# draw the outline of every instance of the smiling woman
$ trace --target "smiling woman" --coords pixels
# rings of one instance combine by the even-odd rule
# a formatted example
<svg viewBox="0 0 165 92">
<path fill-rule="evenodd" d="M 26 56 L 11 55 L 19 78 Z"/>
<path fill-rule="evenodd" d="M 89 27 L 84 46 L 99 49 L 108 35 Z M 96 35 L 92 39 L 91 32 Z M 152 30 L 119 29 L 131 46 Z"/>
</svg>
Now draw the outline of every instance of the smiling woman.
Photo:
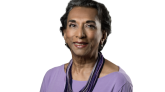
<svg viewBox="0 0 165 92">
<path fill-rule="evenodd" d="M 104 58 L 101 52 L 107 40 L 107 38 L 111 32 L 111 18 L 108 11 L 104 5 L 100 3 L 90 0 L 71 0 L 68 5 L 66 11 L 66 12 L 61 18 L 62 27 L 60 29 L 64 38 L 66 45 L 70 50 L 72 55 L 72 58 L 69 63 L 51 69 L 46 73 L 41 87 L 40 92 L 132 92 L 133 90 L 133 86 L 131 80 L 127 74 L 125 73 L 123 69 Z"/>
<path fill-rule="evenodd" d="M 96 59 L 98 51 L 98 46 L 100 42 L 101 39 L 102 41 L 103 42 L 106 38 L 106 34 L 102 35 L 101 26 L 101 25 L 98 18 L 97 17 L 97 10 L 94 8 L 78 7 L 74 7 L 70 12 L 68 15 L 67 22 L 67 26 L 65 30 L 64 28 L 64 38 L 66 42 L 71 50 L 72 54 L 76 54 L 76 56 L 81 56 L 79 57 L 86 56 L 88 53 L 88 56 L 95 56 L 95 60 Z"/>
</svg>

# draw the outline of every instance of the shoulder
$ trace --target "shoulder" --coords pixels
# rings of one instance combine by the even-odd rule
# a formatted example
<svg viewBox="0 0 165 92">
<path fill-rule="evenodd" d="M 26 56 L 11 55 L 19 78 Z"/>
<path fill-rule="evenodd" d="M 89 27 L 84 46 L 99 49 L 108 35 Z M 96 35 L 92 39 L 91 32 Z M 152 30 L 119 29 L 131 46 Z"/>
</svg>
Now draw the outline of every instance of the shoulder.
<svg viewBox="0 0 165 92">
<path fill-rule="evenodd" d="M 116 83 L 114 83 L 116 91 L 117 90 L 121 90 L 121 92 L 131 92 L 133 91 L 129 91 L 127 90 L 132 90 L 133 88 L 132 82 L 130 78 L 126 73 L 121 67 L 119 67 L 119 71 L 115 73 L 114 78 L 114 82 Z M 125 90 L 127 91 L 124 91 Z"/>
<path fill-rule="evenodd" d="M 122 68 L 114 64 L 106 59 L 105 58 L 105 63 L 103 67 L 103 69 L 100 75 L 100 77 L 103 77 L 107 75 L 107 77 L 105 77 L 105 78 L 108 83 L 112 84 L 112 82 L 114 86 L 115 85 L 114 89 L 118 90 L 125 86 L 128 86 L 128 84 L 131 88 L 133 86 L 130 78 Z M 109 82 L 108 81 L 109 79 Z"/>
<path fill-rule="evenodd" d="M 64 72 L 60 72 L 62 71 L 61 67 L 62 69 L 63 65 L 59 66 L 58 66 L 50 69 L 46 72 L 44 77 L 43 80 L 41 87 L 40 92 L 46 92 L 46 91 L 48 88 L 52 80 L 54 80 L 58 77 L 55 75 L 59 75 L 63 73 Z"/>
<path fill-rule="evenodd" d="M 104 65 L 101 73 L 103 77 L 104 76 L 110 74 L 114 72 L 117 72 L 115 74 L 116 78 L 123 80 L 125 80 L 131 83 L 131 79 L 130 78 L 122 68 L 117 65 L 116 65 L 110 61 L 106 59 L 105 60 L 105 64 Z"/>
<path fill-rule="evenodd" d="M 132 82 L 130 78 L 124 70 L 120 67 L 118 68 L 120 68 L 118 73 L 124 78 L 122 79 L 125 79 L 128 83 L 132 84 Z"/>
<path fill-rule="evenodd" d="M 105 58 L 105 62 L 102 70 L 100 74 L 99 78 L 103 77 L 109 74 L 114 72 L 118 72 L 119 71 L 119 67 L 110 61 L 106 59 Z"/>
<path fill-rule="evenodd" d="M 115 73 L 115 78 L 116 84 L 120 85 L 120 84 L 124 85 L 126 83 L 130 83 L 132 86 L 132 83 L 130 77 L 124 72 L 124 73 L 120 71 L 125 71 L 124 70 L 120 68 L 119 72 Z"/>
<path fill-rule="evenodd" d="M 63 65 L 59 65 L 61 66 L 54 67 L 50 69 L 46 72 L 45 77 L 47 79 L 56 75 L 60 73 L 62 73 L 62 68 L 65 66 Z"/>
<path fill-rule="evenodd" d="M 125 72 L 124 70 L 120 68 L 119 72 L 116 73 L 115 84 L 116 85 L 115 89 L 119 92 L 133 92 L 133 87 L 132 82 L 130 78 Z"/>
</svg>

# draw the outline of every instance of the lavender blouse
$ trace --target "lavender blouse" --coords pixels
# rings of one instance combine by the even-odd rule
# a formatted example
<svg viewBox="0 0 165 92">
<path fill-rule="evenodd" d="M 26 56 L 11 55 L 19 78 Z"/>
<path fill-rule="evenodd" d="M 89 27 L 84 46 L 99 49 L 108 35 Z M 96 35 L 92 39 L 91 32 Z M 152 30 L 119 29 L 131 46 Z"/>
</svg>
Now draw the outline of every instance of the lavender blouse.
<svg viewBox="0 0 165 92">
<path fill-rule="evenodd" d="M 98 80 L 93 91 L 94 92 L 133 92 L 133 86 L 131 80 L 128 75 L 127 75 L 123 69 L 118 66 L 119 67 L 119 71 L 118 72 L 114 72 L 107 75 L 98 79 Z M 47 71 L 44 77 L 41 87 L 40 92 L 64 92 L 66 76 L 66 74 L 64 70 L 64 65 L 60 65 L 62 66 L 55 67 Z M 79 81 L 73 80 L 72 84 L 72 88 L 74 92 L 78 92 L 86 85 L 87 81 Z"/>
</svg>

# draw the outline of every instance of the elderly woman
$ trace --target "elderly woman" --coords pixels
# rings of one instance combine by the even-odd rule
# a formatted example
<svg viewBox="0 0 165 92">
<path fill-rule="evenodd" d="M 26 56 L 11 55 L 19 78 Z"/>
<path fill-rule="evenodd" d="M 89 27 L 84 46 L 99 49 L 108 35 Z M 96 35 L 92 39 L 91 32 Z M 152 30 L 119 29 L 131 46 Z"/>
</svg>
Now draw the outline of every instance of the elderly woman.
<svg viewBox="0 0 165 92">
<path fill-rule="evenodd" d="M 72 56 L 72 58 L 69 63 L 50 69 L 45 75 L 40 91 L 41 92 L 132 92 L 133 90 L 133 86 L 131 81 L 129 77 L 124 71 L 122 68 L 114 64 L 108 60 L 104 58 L 101 52 L 101 51 L 106 43 L 108 35 L 111 33 L 111 18 L 108 11 L 104 5 L 95 1 L 89 0 L 71 0 L 68 5 L 66 9 L 66 12 L 61 18 L 62 27 L 60 29 L 64 38 L 66 43 L 65 45 L 70 49 Z"/>
</svg>

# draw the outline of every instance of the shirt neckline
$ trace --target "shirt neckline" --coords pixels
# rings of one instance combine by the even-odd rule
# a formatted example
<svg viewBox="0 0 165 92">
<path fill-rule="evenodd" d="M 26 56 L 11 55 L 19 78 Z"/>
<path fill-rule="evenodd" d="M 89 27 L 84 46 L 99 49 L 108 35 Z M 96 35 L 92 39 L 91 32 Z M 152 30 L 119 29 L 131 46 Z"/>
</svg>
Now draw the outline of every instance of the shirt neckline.
<svg viewBox="0 0 165 92">
<path fill-rule="evenodd" d="M 113 72 L 106 75 L 100 78 L 97 79 L 100 80 L 101 80 L 105 78 L 115 74 L 121 71 L 120 65 L 119 67 L 118 65 L 119 71 Z M 62 65 L 64 75 L 66 76 L 65 69 L 64 71 L 65 66 L 64 68 L 65 63 L 64 65 L 63 63 L 63 67 Z M 72 80 L 75 82 L 86 82 L 88 81 L 84 81 Z"/>
</svg>

